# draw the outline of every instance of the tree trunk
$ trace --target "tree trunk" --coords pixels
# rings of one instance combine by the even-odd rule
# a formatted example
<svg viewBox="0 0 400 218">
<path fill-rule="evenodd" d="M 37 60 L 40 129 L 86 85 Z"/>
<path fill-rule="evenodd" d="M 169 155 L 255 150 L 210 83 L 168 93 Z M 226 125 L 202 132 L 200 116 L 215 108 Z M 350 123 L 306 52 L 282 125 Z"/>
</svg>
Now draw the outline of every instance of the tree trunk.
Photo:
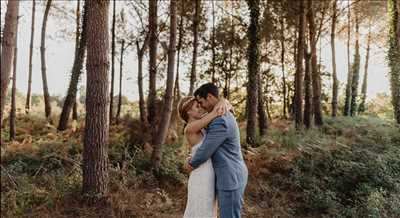
<svg viewBox="0 0 400 218">
<path fill-rule="evenodd" d="M 303 62 L 304 58 L 305 36 L 305 24 L 306 20 L 305 15 L 305 8 L 304 4 L 305 4 L 304 0 L 300 0 L 299 7 L 299 18 L 298 37 L 297 56 L 296 65 L 297 63 L 295 77 L 294 109 L 295 123 L 298 130 L 301 128 L 303 121 L 303 103 L 302 99 L 303 93 Z"/>
<path fill-rule="evenodd" d="M 138 62 L 138 83 L 139 103 L 139 107 L 140 119 L 142 126 L 146 129 L 147 125 L 146 112 L 144 96 L 143 87 L 143 60 L 144 52 L 147 46 L 148 42 L 148 36 L 146 36 L 145 41 L 141 48 L 140 49 L 139 43 L 140 42 L 136 41 L 137 50 Z"/>
<path fill-rule="evenodd" d="M 77 14 L 76 23 L 76 37 L 75 52 L 75 56 L 77 53 L 79 48 L 80 34 L 80 0 L 77 1 L 77 5 L 76 16 Z M 75 98 L 75 101 L 73 105 L 73 115 L 72 113 L 73 120 L 77 120 L 78 118 L 78 112 L 77 108 L 78 100 L 79 99 Z"/>
<path fill-rule="evenodd" d="M 31 27 L 30 45 L 29 54 L 29 59 L 28 78 L 28 87 L 26 101 L 25 107 L 25 111 L 28 115 L 29 114 L 30 106 L 31 94 L 32 74 L 33 51 L 34 37 L 35 27 L 34 29 L 35 23 L 35 18 L 36 4 L 35 0 L 32 0 L 32 8 Z"/>
<path fill-rule="evenodd" d="M 50 97 L 48 89 L 47 77 L 46 68 L 46 58 L 45 49 L 46 43 L 45 45 L 46 34 L 47 22 L 52 0 L 48 0 L 46 4 L 46 8 L 44 14 L 41 33 L 41 45 L 40 49 L 41 53 L 41 68 L 43 87 L 43 91 L 45 107 L 45 115 L 47 120 L 51 122 L 51 110 Z"/>
<path fill-rule="evenodd" d="M 193 95 L 194 88 L 196 80 L 196 71 L 197 59 L 198 39 L 198 28 L 200 21 L 200 9 L 201 11 L 200 4 L 200 0 L 195 0 L 195 12 L 193 20 L 193 38 L 194 36 L 193 43 L 193 49 L 192 62 L 191 69 L 190 80 L 189 95 Z"/>
<path fill-rule="evenodd" d="M 398 0 L 389 0 L 388 3 L 389 27 L 389 33 L 388 37 L 389 45 L 388 56 L 390 72 L 390 83 L 392 98 L 392 103 L 394 111 L 394 117 L 397 123 L 400 124 L 400 65 L 398 60 L 400 59 L 400 31 L 398 28 L 400 27 L 399 20 L 400 4 Z"/>
<path fill-rule="evenodd" d="M 149 82 L 148 105 L 148 122 L 150 125 L 152 140 L 155 136 L 156 131 L 155 128 L 156 104 L 155 106 L 156 98 L 156 75 L 157 67 L 156 63 L 157 59 L 157 0 L 149 0 L 149 35 L 150 33 L 149 40 Z"/>
<path fill-rule="evenodd" d="M 367 41 L 367 45 L 365 61 L 364 70 L 364 76 L 362 85 L 361 96 L 361 101 L 359 106 L 358 111 L 360 114 L 364 112 L 365 112 L 366 106 L 367 89 L 368 71 L 368 67 L 370 52 L 371 34 L 371 18 L 369 21 L 369 29 Z"/>
<path fill-rule="evenodd" d="M 313 102 L 312 100 L 313 106 L 314 122 L 316 126 L 323 126 L 323 118 L 321 106 L 321 80 L 320 71 L 318 70 L 317 57 L 317 48 L 316 31 L 314 19 L 313 4 L 312 0 L 308 0 L 308 11 L 309 33 L 311 53 L 311 66 L 312 76 Z"/>
<path fill-rule="evenodd" d="M 214 83 L 216 82 L 215 73 L 216 53 L 215 55 L 215 43 L 215 14 L 214 1 L 211 1 L 212 7 L 212 79 L 212 83 Z"/>
<path fill-rule="evenodd" d="M 268 126 L 267 116 L 265 111 L 264 104 L 264 99 L 262 85 L 261 75 L 259 73 L 258 78 L 258 105 L 257 109 L 258 115 L 259 133 L 261 137 L 262 136 L 266 135 Z M 266 86 L 267 88 L 267 83 Z"/>
<path fill-rule="evenodd" d="M 86 2 L 84 6 L 84 11 L 82 23 L 82 31 L 79 38 L 78 34 L 77 37 L 79 40 L 78 45 L 75 52 L 75 56 L 73 65 L 72 70 L 71 78 L 67 93 L 62 110 L 58 127 L 58 130 L 63 131 L 67 129 L 68 123 L 69 118 L 72 110 L 77 101 L 77 90 L 80 76 L 82 72 L 83 65 L 85 52 L 87 44 L 87 9 L 88 11 Z"/>
<path fill-rule="evenodd" d="M 176 33 L 177 29 L 176 22 L 176 6 L 177 0 L 170 0 L 170 34 L 169 38 L 168 59 L 168 65 L 166 86 L 166 90 L 164 96 L 164 102 L 161 116 L 161 120 L 159 124 L 157 136 L 154 140 L 154 147 L 152 155 L 152 163 L 155 170 L 158 171 L 160 167 L 161 163 L 162 153 L 162 144 L 164 144 L 167 135 L 171 117 L 173 96 L 174 76 L 174 71 L 176 47 Z"/>
<path fill-rule="evenodd" d="M 120 66 L 120 73 L 119 88 L 119 92 L 118 103 L 116 119 L 117 124 L 119 123 L 120 119 L 121 108 L 122 100 L 122 85 L 123 67 L 123 62 L 124 46 L 125 42 L 126 41 L 122 40 L 121 45 L 121 49 Z"/>
<path fill-rule="evenodd" d="M 104 197 L 108 191 L 108 149 L 107 147 L 109 135 L 109 113 L 108 71 L 109 54 L 108 51 L 109 47 L 108 30 L 108 13 L 109 1 L 86 1 L 87 7 L 87 26 L 88 30 L 87 47 L 87 61 L 86 65 L 87 71 L 87 79 L 86 114 L 83 157 L 83 180 L 82 191 L 85 197 L 92 202 Z"/>
<path fill-rule="evenodd" d="M 1 70 L 0 74 L 1 78 L 1 87 L 0 116 L 0 129 L 2 126 L 3 114 L 5 105 L 5 101 L 7 94 L 8 88 L 14 55 L 16 43 L 17 25 L 18 20 L 19 5 L 19 1 L 9 1 L 7 5 L 7 9 L 5 17 L 5 22 L 3 32 L 3 37 L 1 43 L 2 48 L 1 51 Z"/>
<path fill-rule="evenodd" d="M 306 45 L 304 51 L 305 60 L 305 64 L 304 85 L 304 90 L 305 94 L 304 99 L 305 99 L 304 110 L 304 124 L 308 130 L 311 126 L 312 117 L 312 107 L 313 103 L 312 98 L 312 88 L 311 63 L 311 58 L 312 54 L 307 51 L 307 47 Z"/>
<path fill-rule="evenodd" d="M 78 99 L 75 99 L 75 101 L 73 105 L 73 112 L 72 116 L 73 120 L 78 120 L 78 107 L 77 109 L 78 105 Z"/>
<path fill-rule="evenodd" d="M 15 122 L 16 118 L 16 86 L 17 58 L 17 53 L 18 29 L 18 19 L 17 22 L 17 28 L 16 26 L 17 31 L 15 37 L 16 37 L 14 50 L 13 67 L 13 72 L 12 81 L 13 79 L 12 85 L 11 102 L 10 121 L 10 141 L 14 140 L 16 136 L 16 126 Z"/>
<path fill-rule="evenodd" d="M 282 78 L 282 86 L 283 104 L 283 118 L 286 119 L 287 117 L 287 106 L 286 108 L 287 102 L 286 96 L 287 92 L 286 85 L 285 64 L 285 38 L 284 31 L 285 25 L 284 16 L 281 16 L 281 60 Z M 282 6 L 283 8 L 283 4 L 282 2 Z"/>
<path fill-rule="evenodd" d="M 110 100 L 110 105 L 109 114 L 110 112 L 109 119 L 111 125 L 113 122 L 113 114 L 114 96 L 114 85 L 115 67 L 115 31 L 116 13 L 116 0 L 113 0 L 113 8 L 112 27 L 112 39 L 111 62 L 111 81 Z"/>
<path fill-rule="evenodd" d="M 259 18 L 260 15 L 259 0 L 253 1 L 247 1 L 249 7 L 250 13 L 250 23 L 247 35 L 249 42 L 247 53 L 248 59 L 248 81 L 247 85 L 248 103 L 247 117 L 246 140 L 249 145 L 254 146 L 256 143 L 256 126 L 257 114 L 258 98 L 259 70 L 260 65 L 259 64 L 259 47 L 260 43 L 259 32 L 260 31 Z"/>
<path fill-rule="evenodd" d="M 352 76 L 351 97 L 350 114 L 351 116 L 355 116 L 357 111 L 357 100 L 358 94 L 359 76 L 360 62 L 359 43 L 359 23 L 358 16 L 357 12 L 355 18 L 356 26 L 356 36 L 355 49 L 354 62 L 352 68 Z"/>
<path fill-rule="evenodd" d="M 344 116 L 349 116 L 350 114 L 351 93 L 352 76 L 352 72 L 350 60 L 350 53 L 351 25 L 351 12 L 350 1 L 348 1 L 348 24 L 347 43 L 347 51 L 348 67 L 348 71 L 346 88 L 345 95 L 345 101 L 344 110 L 343 112 Z"/>
<path fill-rule="evenodd" d="M 331 34 L 331 42 L 332 62 L 332 78 L 333 82 L 332 93 L 332 101 L 331 106 L 332 104 L 332 109 L 331 113 L 332 117 L 336 117 L 337 116 L 338 104 L 338 82 L 336 68 L 336 62 L 335 43 L 335 33 L 336 29 L 337 11 L 337 0 L 333 0 L 333 13 L 332 17 Z"/>
</svg>

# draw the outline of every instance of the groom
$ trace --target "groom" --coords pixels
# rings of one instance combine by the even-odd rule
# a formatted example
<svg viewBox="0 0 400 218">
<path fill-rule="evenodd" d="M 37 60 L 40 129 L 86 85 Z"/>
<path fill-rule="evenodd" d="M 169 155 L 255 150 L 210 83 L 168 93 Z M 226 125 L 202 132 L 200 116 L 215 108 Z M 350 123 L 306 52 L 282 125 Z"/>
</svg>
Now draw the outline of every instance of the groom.
<svg viewBox="0 0 400 218">
<path fill-rule="evenodd" d="M 248 171 L 243 158 L 241 150 L 239 129 L 235 119 L 231 112 L 226 112 L 225 114 L 213 120 L 206 129 L 207 133 L 202 144 L 197 150 L 191 159 L 188 164 L 190 169 L 195 169 L 211 157 L 216 177 L 216 189 L 220 211 L 220 218 L 240 217 L 243 204 L 243 198 L 245 187 L 247 183 Z M 194 93 L 194 95 L 202 108 L 210 113 L 219 100 L 218 88 L 213 83 L 207 83 L 198 88 Z"/>
</svg>

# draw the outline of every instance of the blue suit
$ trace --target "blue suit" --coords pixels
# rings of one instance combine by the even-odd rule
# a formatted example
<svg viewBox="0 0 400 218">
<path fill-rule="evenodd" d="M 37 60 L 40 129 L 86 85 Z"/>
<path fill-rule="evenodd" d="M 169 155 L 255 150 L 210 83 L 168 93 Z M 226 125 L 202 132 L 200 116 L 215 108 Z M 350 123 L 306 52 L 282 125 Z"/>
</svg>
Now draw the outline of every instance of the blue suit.
<svg viewBox="0 0 400 218">
<path fill-rule="evenodd" d="M 207 133 L 201 146 L 199 147 L 189 163 L 195 169 L 211 157 L 216 177 L 216 187 L 220 210 L 220 218 L 240 217 L 240 212 L 243 205 L 243 200 L 244 190 L 247 183 L 248 171 L 243 158 L 241 150 L 239 129 L 234 116 L 229 111 L 226 114 L 213 120 L 206 129 Z"/>
</svg>

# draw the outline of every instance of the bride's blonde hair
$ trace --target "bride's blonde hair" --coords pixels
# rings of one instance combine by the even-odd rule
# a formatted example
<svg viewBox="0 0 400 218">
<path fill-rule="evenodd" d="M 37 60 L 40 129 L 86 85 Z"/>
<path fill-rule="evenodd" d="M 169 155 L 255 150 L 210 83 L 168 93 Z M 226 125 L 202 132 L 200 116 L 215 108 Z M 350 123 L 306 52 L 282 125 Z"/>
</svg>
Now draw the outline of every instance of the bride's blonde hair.
<svg viewBox="0 0 400 218">
<path fill-rule="evenodd" d="M 179 103 L 177 110 L 180 118 L 186 123 L 188 122 L 188 119 L 189 117 L 187 112 L 191 109 L 193 105 L 196 101 L 196 98 L 193 96 L 189 96 L 182 98 Z"/>
</svg>

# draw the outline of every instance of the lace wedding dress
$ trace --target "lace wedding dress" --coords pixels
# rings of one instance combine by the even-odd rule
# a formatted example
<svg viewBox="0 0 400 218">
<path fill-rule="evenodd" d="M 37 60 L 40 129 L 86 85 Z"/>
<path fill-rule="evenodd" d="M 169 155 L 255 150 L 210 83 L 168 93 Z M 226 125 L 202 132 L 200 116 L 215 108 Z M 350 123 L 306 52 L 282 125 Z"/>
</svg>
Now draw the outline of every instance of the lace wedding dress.
<svg viewBox="0 0 400 218">
<path fill-rule="evenodd" d="M 212 165 L 211 159 L 207 160 L 207 161 L 191 172 L 188 182 L 188 195 L 184 218 L 217 218 L 217 204 L 215 192 L 215 176 L 214 169 Z M 192 157 L 194 155 L 198 147 L 202 144 L 203 140 L 191 148 Z"/>
</svg>

